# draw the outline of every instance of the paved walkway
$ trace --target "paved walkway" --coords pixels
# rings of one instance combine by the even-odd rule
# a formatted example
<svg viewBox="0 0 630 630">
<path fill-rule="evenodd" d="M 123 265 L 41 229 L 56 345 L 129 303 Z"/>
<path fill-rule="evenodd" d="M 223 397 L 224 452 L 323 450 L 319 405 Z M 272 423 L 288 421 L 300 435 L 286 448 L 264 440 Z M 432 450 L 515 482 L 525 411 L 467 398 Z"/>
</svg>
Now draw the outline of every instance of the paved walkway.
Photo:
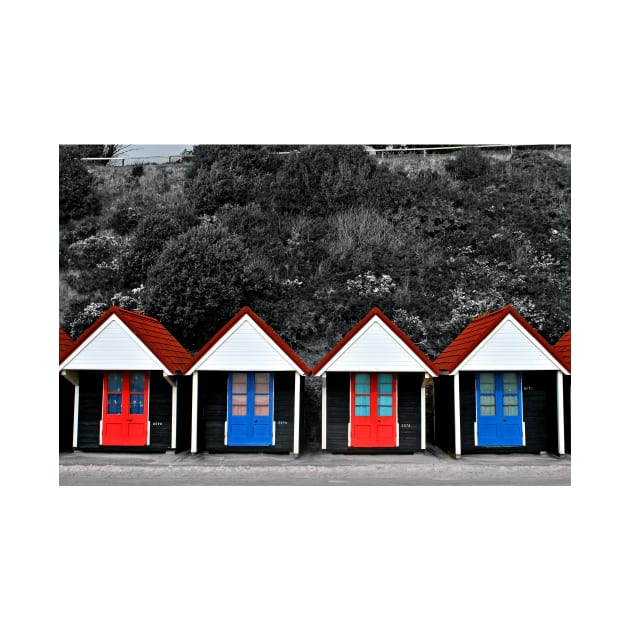
<svg viewBox="0 0 630 630">
<path fill-rule="evenodd" d="M 272 454 L 193 454 L 188 453 L 140 454 L 90 453 L 78 451 L 59 454 L 59 485 L 270 485 L 276 486 L 313 485 L 516 485 L 556 485 L 569 486 L 571 482 L 571 455 L 561 458 L 546 454 L 474 454 L 455 460 L 436 447 L 430 446 L 426 452 L 409 455 L 394 454 L 382 455 L 337 455 L 319 452 L 308 452 L 299 456 Z"/>
</svg>

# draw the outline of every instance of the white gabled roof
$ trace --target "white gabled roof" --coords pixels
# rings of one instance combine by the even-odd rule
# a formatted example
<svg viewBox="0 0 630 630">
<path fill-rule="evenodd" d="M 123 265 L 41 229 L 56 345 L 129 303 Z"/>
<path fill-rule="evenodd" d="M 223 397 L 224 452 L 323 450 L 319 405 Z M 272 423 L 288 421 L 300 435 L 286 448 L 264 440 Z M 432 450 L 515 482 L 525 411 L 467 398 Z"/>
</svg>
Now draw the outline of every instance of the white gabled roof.
<svg viewBox="0 0 630 630">
<path fill-rule="evenodd" d="M 196 371 L 293 371 L 303 375 L 310 373 L 310 369 L 302 361 L 273 330 L 252 312 L 247 306 L 240 310 L 195 356 L 188 368 L 186 374 L 191 374 Z"/>
<path fill-rule="evenodd" d="M 170 375 L 170 371 L 155 355 L 121 320 L 116 314 L 112 314 L 109 319 L 79 344 L 60 365 L 60 370 L 160 370 Z"/>
<path fill-rule="evenodd" d="M 432 376 L 437 376 L 437 371 L 430 360 L 378 309 L 373 309 L 317 364 L 312 373 L 318 377 L 326 372 L 355 372 L 359 371 L 380 372 L 425 372 Z"/>
<path fill-rule="evenodd" d="M 455 371 L 515 371 L 538 370 L 550 370 L 566 372 L 566 370 L 552 354 L 545 349 L 513 316 L 507 315 L 495 328 L 462 362 Z"/>
</svg>

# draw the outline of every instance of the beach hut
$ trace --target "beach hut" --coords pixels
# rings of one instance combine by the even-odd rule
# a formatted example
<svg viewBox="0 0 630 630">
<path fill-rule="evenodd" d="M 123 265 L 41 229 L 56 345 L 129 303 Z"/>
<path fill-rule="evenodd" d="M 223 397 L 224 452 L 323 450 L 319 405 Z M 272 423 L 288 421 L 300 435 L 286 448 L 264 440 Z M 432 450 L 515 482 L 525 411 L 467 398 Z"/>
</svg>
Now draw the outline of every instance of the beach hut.
<svg viewBox="0 0 630 630">
<path fill-rule="evenodd" d="M 68 451 L 72 450 L 72 435 L 74 408 L 74 397 L 75 389 L 72 384 L 60 374 L 59 381 L 59 451 Z M 60 359 L 68 353 L 74 343 L 71 337 L 61 328 L 59 328 L 59 355 Z"/>
<path fill-rule="evenodd" d="M 186 374 L 192 377 L 191 452 L 254 452 L 299 453 L 303 426 L 302 417 L 304 380 L 311 370 L 292 349 L 280 338 L 278 334 L 248 307 L 244 307 L 213 336 L 195 355 L 186 370 Z"/>
<path fill-rule="evenodd" d="M 191 356 L 159 321 L 143 314 L 113 306 L 93 323 L 60 358 L 60 374 L 75 386 L 72 447 L 87 450 L 165 451 L 189 446 L 178 442 L 178 434 L 186 436 L 186 430 L 178 432 L 178 386 L 183 378 L 182 369 L 190 362 Z"/>
<path fill-rule="evenodd" d="M 556 343 L 554 347 L 559 357 L 563 360 L 569 371 L 569 374 L 563 377 L 564 383 L 564 389 L 563 393 L 564 399 L 564 420 L 565 442 L 565 453 L 571 453 L 571 361 L 571 330 L 569 329 Z"/>
<path fill-rule="evenodd" d="M 463 454 L 485 452 L 550 452 L 564 454 L 564 398 L 563 377 L 569 374 L 569 367 L 552 346 L 510 305 L 473 319 L 434 362 L 441 373 L 435 383 L 435 443 L 457 458 Z"/>
<path fill-rule="evenodd" d="M 345 335 L 313 369 L 313 374 L 322 378 L 322 450 L 338 453 L 370 453 L 385 452 L 412 453 L 426 448 L 426 385 L 429 378 L 437 376 L 437 370 L 429 358 L 390 320 L 378 308 L 374 308 Z"/>
</svg>

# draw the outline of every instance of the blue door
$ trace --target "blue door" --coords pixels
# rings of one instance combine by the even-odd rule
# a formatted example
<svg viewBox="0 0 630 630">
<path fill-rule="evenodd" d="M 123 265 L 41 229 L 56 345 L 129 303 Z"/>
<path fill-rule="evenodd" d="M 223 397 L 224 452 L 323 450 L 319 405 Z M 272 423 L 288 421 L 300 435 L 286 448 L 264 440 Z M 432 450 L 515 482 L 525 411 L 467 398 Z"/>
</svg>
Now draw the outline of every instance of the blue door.
<svg viewBox="0 0 630 630">
<path fill-rule="evenodd" d="M 269 373 L 256 372 L 252 373 L 230 373 L 228 380 L 228 407 L 227 446 L 271 446 L 273 441 L 273 375 Z"/>
<path fill-rule="evenodd" d="M 477 446 L 523 446 L 521 376 L 517 373 L 511 372 L 501 373 L 486 372 L 477 374 Z"/>
</svg>

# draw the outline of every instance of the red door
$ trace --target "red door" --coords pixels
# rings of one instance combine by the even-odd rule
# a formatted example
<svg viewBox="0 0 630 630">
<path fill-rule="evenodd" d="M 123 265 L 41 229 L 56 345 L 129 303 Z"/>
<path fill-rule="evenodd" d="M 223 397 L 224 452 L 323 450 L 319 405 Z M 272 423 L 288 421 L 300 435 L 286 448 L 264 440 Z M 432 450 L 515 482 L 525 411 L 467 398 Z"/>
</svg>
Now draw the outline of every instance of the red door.
<svg viewBox="0 0 630 630">
<path fill-rule="evenodd" d="M 109 446 L 147 446 L 148 395 L 148 372 L 106 372 L 104 377 L 103 410 L 102 445 Z"/>
<path fill-rule="evenodd" d="M 351 447 L 396 447 L 396 378 L 394 374 L 380 373 L 359 373 L 351 375 Z"/>
</svg>

